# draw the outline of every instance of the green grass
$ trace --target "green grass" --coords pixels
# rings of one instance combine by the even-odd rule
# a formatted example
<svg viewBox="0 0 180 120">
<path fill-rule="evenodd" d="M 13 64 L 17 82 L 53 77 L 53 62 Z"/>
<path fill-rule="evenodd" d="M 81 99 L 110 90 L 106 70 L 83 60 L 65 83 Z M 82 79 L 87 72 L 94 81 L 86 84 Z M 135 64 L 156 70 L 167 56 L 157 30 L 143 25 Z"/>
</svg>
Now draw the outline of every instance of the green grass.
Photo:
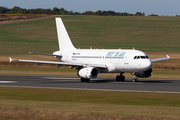
<svg viewBox="0 0 180 120">
<path fill-rule="evenodd" d="M 53 47 L 57 47 L 53 49 L 56 50 L 58 49 L 57 43 L 56 34 L 55 32 L 48 29 L 53 23 L 52 24 L 52 19 L 44 19 L 42 20 L 31 21 L 25 22 L 16 23 L 6 24 L 0 25 L 1 29 L 0 30 L 0 36 L 1 36 L 0 40 L 2 44 L 0 45 L 2 50 L 1 55 L 16 55 L 27 54 L 28 51 L 41 51 L 45 50 L 45 52 L 53 52 L 52 49 Z M 55 27 L 55 23 L 54 25 L 54 29 L 56 29 Z M 55 37 L 55 39 L 52 38 Z"/>
<path fill-rule="evenodd" d="M 76 70 L 68 68 L 57 68 L 54 66 L 55 67 L 50 66 L 52 67 L 16 67 L 18 66 L 14 67 L 6 66 L 1 66 L 0 68 L 0 72 L 1 74 L 5 74 L 10 75 L 8 74 L 15 75 L 41 75 L 48 76 L 46 75 L 51 76 L 74 76 L 78 77 L 77 76 Z"/>
<path fill-rule="evenodd" d="M 97 48 L 111 48 L 115 49 L 120 48 L 133 48 L 148 52 L 180 51 L 180 34 L 179 17 L 135 17 L 103 16 L 61 16 L 74 45 L 78 48 L 90 48 L 88 47 Z M 56 31 L 55 22 L 54 18 L 50 18 L 46 19 L 42 19 L 34 21 L 29 21 L 16 23 L 4 24 L 0 24 L 0 51 L 0 55 L 21 55 L 26 54 L 30 51 L 37 52 L 46 52 L 51 53 L 59 49 L 58 47 Z"/>
<path fill-rule="evenodd" d="M 163 117 L 168 117 L 169 119 L 176 118 L 180 118 L 178 113 L 180 109 L 180 94 L 157 93 L 131 92 L 106 91 L 82 90 L 75 90 L 55 89 L 33 88 L 24 88 L 4 87 L 0 87 L 0 107 L 4 107 L 13 108 L 15 107 L 26 108 L 37 110 L 48 110 L 52 112 L 61 113 L 66 112 L 86 114 L 92 114 L 92 113 L 105 115 L 110 116 L 108 115 L 115 116 L 136 116 L 135 119 L 137 116 L 156 117 L 154 118 Z"/>
<path fill-rule="evenodd" d="M 0 69 L 0 74 L 13 75 L 36 75 L 53 76 L 66 76 L 77 77 L 77 70 L 72 69 L 65 67 L 67 68 L 56 68 L 55 66 L 47 67 L 49 66 L 27 67 L 29 66 L 24 67 L 20 67 L 16 66 L 17 67 L 5 66 L 1 66 Z M 180 71 L 162 70 L 155 70 L 154 69 L 153 74 L 150 78 L 151 79 L 160 79 L 175 80 L 179 80 L 180 76 Z M 119 74 L 117 73 L 102 73 L 97 77 L 102 78 L 114 78 Z M 132 78 L 132 75 L 130 73 L 126 73 L 124 74 L 126 78 Z M 147 79 L 149 79 L 148 77 Z"/>
<path fill-rule="evenodd" d="M 155 93 L 148 93 L 130 92 L 102 91 L 97 91 L 79 90 L 75 90 L 55 89 L 49 89 L 29 88 L 17 88 L 5 87 L 1 87 L 0 95 L 0 99 L 18 100 L 31 101 L 41 101 L 62 102 L 67 102 L 72 103 L 70 102 L 87 103 L 105 104 L 124 105 L 140 105 L 147 106 L 176 107 L 180 107 L 180 96 L 179 94 Z"/>
</svg>

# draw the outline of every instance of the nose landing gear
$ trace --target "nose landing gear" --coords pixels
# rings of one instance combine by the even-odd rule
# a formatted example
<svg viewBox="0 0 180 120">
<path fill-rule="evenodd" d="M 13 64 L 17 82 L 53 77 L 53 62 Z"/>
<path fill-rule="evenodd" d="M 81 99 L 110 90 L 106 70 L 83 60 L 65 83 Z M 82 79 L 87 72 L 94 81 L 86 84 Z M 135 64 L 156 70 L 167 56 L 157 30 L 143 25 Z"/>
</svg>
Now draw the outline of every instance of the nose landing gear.
<svg viewBox="0 0 180 120">
<path fill-rule="evenodd" d="M 133 71 L 131 74 L 133 77 L 133 82 L 138 82 L 138 78 L 136 78 L 136 75 Z"/>
<path fill-rule="evenodd" d="M 82 78 L 81 76 L 81 82 L 90 82 L 90 79 L 86 78 Z"/>
</svg>

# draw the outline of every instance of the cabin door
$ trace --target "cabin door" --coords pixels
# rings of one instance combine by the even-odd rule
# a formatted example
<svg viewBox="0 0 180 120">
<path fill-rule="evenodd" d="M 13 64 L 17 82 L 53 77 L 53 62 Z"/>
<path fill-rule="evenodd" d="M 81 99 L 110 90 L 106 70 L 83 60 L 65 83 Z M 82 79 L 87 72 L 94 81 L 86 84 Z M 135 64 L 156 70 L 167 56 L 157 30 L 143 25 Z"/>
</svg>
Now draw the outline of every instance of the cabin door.
<svg viewBox="0 0 180 120">
<path fill-rule="evenodd" d="M 129 64 L 129 57 L 130 53 L 128 51 L 124 56 L 124 64 Z"/>
</svg>

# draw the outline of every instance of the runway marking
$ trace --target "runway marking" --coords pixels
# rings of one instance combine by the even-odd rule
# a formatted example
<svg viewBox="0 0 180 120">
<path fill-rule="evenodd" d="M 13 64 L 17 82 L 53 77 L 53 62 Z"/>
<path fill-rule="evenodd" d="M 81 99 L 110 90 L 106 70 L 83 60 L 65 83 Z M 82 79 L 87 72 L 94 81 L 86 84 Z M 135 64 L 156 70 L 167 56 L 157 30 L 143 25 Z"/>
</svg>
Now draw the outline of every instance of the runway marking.
<svg viewBox="0 0 180 120">
<path fill-rule="evenodd" d="M 40 78 L 47 79 L 58 79 L 71 80 L 80 80 L 80 78 L 78 77 L 42 77 Z M 92 81 L 95 80 L 102 80 L 99 78 L 95 78 L 97 79 L 92 79 Z"/>
<path fill-rule="evenodd" d="M 0 81 L 0 83 L 17 83 L 17 81 Z"/>
<path fill-rule="evenodd" d="M 63 79 L 68 80 L 78 80 L 78 78 L 73 78 L 61 77 L 41 77 L 44 79 L 56 79 L 54 80 L 60 79 L 62 79 L 65 80 Z"/>
</svg>

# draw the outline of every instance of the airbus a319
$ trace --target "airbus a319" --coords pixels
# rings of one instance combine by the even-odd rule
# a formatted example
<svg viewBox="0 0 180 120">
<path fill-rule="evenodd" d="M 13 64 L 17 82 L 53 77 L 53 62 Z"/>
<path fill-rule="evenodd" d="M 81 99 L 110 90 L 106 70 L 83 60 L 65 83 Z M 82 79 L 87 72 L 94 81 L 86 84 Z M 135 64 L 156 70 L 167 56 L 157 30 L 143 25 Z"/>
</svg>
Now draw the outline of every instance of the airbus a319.
<svg viewBox="0 0 180 120">
<path fill-rule="evenodd" d="M 60 60 L 59 62 L 53 61 L 45 61 L 33 60 L 15 59 L 11 59 L 9 56 L 10 62 L 14 60 L 16 61 L 23 62 L 31 62 L 39 64 L 37 65 L 44 64 L 56 64 L 58 68 L 59 67 L 63 65 L 70 66 L 75 69 L 77 70 L 77 75 L 81 78 L 81 82 L 89 82 L 91 78 L 92 79 L 98 77 L 99 73 L 118 73 L 120 74 L 116 76 L 116 81 L 125 81 L 125 76 L 122 74 L 126 73 L 130 73 L 133 77 L 133 82 L 137 82 L 138 81 L 138 77 L 141 78 L 146 78 L 151 76 L 152 74 L 152 63 L 154 62 L 166 60 L 170 59 L 171 58 L 167 55 L 165 58 L 151 59 L 143 52 L 138 50 L 132 49 L 78 49 L 74 47 L 63 23 L 61 18 L 57 17 L 56 19 L 55 17 L 57 32 L 59 47 L 59 51 L 55 51 L 53 54 L 39 53 L 29 52 L 33 54 L 48 55 L 53 56 Z"/>
</svg>

